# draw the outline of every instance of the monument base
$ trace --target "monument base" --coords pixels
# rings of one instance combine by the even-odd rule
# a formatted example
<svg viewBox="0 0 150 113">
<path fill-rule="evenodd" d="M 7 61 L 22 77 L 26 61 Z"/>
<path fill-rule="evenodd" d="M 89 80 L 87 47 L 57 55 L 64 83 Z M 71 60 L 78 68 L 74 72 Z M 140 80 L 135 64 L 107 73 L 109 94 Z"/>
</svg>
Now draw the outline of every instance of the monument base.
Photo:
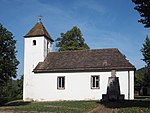
<svg viewBox="0 0 150 113">
<path fill-rule="evenodd" d="M 124 95 L 122 94 L 117 96 L 117 99 L 116 96 L 112 96 L 111 98 L 107 95 L 109 94 L 102 94 L 102 101 L 111 101 L 124 100 Z"/>
<path fill-rule="evenodd" d="M 120 94 L 120 90 L 119 79 L 118 77 L 109 77 L 108 82 L 107 90 L 107 94 L 103 94 L 102 97 L 102 101 L 113 101 L 120 100 L 124 100 L 124 95 L 122 94 Z"/>
</svg>

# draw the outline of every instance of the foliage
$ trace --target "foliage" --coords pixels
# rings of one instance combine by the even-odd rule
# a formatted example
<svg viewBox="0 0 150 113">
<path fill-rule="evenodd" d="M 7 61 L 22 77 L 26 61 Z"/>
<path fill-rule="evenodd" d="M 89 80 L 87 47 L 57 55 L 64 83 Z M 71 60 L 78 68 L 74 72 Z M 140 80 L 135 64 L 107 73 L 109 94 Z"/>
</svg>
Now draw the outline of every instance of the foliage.
<svg viewBox="0 0 150 113">
<path fill-rule="evenodd" d="M 139 91 L 140 90 L 142 86 L 146 86 L 144 87 L 150 86 L 150 72 L 149 67 L 144 67 L 140 69 L 135 72 L 135 80 L 134 84 L 135 86 L 135 90 Z"/>
<path fill-rule="evenodd" d="M 150 66 L 150 40 L 148 36 L 146 36 L 146 38 L 145 43 L 144 43 L 142 48 L 141 51 L 143 55 L 144 59 L 141 59 L 144 61 L 146 61 L 144 62 L 148 65 L 146 66 Z"/>
<path fill-rule="evenodd" d="M 134 86 L 136 91 L 139 91 L 140 90 L 142 86 L 144 81 L 143 82 L 144 74 L 146 69 L 144 68 L 142 68 L 138 70 L 135 72 L 135 79 Z"/>
<path fill-rule="evenodd" d="M 143 24 L 144 24 L 145 29 L 146 28 L 149 28 L 150 26 L 150 0 L 132 0 L 132 2 L 134 2 L 136 6 L 133 8 L 136 10 L 140 13 L 141 19 L 137 21 L 139 22 Z"/>
<path fill-rule="evenodd" d="M 142 59 L 147 65 L 147 66 L 136 71 L 135 76 L 135 90 L 139 91 L 141 88 L 142 87 L 150 87 L 150 40 L 148 36 L 147 36 L 144 44 L 143 45 L 142 49 L 141 50 L 142 53 L 144 58 Z"/>
<path fill-rule="evenodd" d="M 16 77 L 17 72 L 16 71 L 17 67 L 19 63 L 19 62 L 16 57 L 16 53 L 17 53 L 15 45 L 16 44 L 16 40 L 14 40 L 14 37 L 12 33 L 10 32 L 0 24 L 0 93 L 1 91 L 0 96 L 1 98 L 3 95 L 3 91 L 6 90 L 2 88 L 7 84 L 8 79 L 9 80 L 11 80 L 12 77 Z"/>
<path fill-rule="evenodd" d="M 14 98 L 19 97 L 17 98 L 22 98 L 23 92 L 23 76 L 20 77 L 22 78 L 15 80 L 11 79 L 7 81 L 8 82 L 4 85 L 3 90 L 4 88 L 3 95 L 5 97 L 9 97 Z"/>
<path fill-rule="evenodd" d="M 17 86 L 18 88 L 17 93 L 17 97 L 22 98 L 23 96 L 23 74 L 20 79 L 17 79 Z"/>
<path fill-rule="evenodd" d="M 8 104 L 9 107 L 11 104 L 12 107 L 7 108 L 7 107 L 4 109 L 5 108 L 1 109 L 0 107 L 0 111 L 3 110 L 12 110 L 21 112 L 22 111 L 26 111 L 30 112 L 28 111 L 44 112 L 51 112 L 66 113 L 85 113 L 91 110 L 97 106 L 99 106 L 97 105 L 99 104 L 94 101 L 61 101 L 57 102 L 39 102 L 25 103 L 25 106 L 22 105 L 23 106 L 12 106 L 13 104 L 10 103 L 10 105 Z M 19 104 L 21 105 L 21 103 Z"/>
<path fill-rule="evenodd" d="M 79 28 L 75 26 L 73 28 L 65 33 L 61 33 L 61 37 L 56 39 L 56 48 L 57 46 L 59 51 L 74 50 L 82 50 L 89 49 L 89 47 L 84 41 L 84 39 L 82 34 Z"/>
<path fill-rule="evenodd" d="M 15 100 L 18 99 L 22 99 L 23 95 L 23 76 L 20 77 L 22 78 L 15 80 L 11 80 L 13 79 L 6 81 L 8 82 L 4 85 L 3 90 L 3 97 L 0 98 L 0 104 L 3 104 L 9 101 Z"/>
</svg>

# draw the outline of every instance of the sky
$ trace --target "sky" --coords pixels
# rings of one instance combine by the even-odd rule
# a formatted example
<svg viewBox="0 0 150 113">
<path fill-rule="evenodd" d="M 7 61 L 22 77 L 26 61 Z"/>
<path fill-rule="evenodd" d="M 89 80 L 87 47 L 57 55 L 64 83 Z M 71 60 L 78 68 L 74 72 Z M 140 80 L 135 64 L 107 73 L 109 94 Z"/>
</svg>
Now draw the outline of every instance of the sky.
<svg viewBox="0 0 150 113">
<path fill-rule="evenodd" d="M 17 54 L 17 58 L 20 62 L 18 69 L 18 75 L 22 75 L 24 66 L 24 37 L 29 30 L 38 22 L 38 16 L 42 14 L 42 22 L 51 36 L 54 40 L 59 37 L 60 37 L 60 33 L 64 33 L 71 29 L 74 25 L 75 26 L 79 27 L 82 33 L 86 43 L 88 44 L 91 49 L 112 48 L 118 48 L 134 66 L 138 69 L 144 67 L 146 64 L 141 60 L 143 57 L 140 51 L 147 35 L 150 35 L 150 29 L 144 28 L 143 24 L 136 22 L 141 18 L 138 12 L 134 8 L 135 5 L 129 0 L 0 0 L 0 23 L 11 32 L 15 35 L 14 39 L 17 40 L 16 46 Z M 57 50 L 54 43 L 54 47 L 53 51 Z"/>
</svg>

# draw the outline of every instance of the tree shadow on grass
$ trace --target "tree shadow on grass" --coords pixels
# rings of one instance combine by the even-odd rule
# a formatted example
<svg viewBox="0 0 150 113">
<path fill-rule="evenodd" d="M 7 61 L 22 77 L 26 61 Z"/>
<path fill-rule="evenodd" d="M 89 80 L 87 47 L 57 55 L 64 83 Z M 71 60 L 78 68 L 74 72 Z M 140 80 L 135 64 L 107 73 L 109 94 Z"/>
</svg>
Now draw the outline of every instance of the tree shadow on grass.
<svg viewBox="0 0 150 113">
<path fill-rule="evenodd" d="M 137 107 L 146 108 L 150 108 L 150 100 L 125 100 L 121 101 L 105 101 L 97 102 L 103 105 L 108 108 L 122 108 Z"/>
<path fill-rule="evenodd" d="M 27 105 L 31 103 L 32 102 L 26 101 L 26 102 L 22 100 L 18 100 L 9 102 L 3 104 L 2 106 L 16 106 Z"/>
</svg>

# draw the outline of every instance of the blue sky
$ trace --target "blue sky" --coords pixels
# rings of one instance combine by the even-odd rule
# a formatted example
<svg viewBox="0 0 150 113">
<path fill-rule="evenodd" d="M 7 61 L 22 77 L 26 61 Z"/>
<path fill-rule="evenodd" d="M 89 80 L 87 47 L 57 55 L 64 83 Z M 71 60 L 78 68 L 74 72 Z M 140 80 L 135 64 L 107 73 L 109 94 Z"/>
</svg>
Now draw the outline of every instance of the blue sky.
<svg viewBox="0 0 150 113">
<path fill-rule="evenodd" d="M 86 42 L 90 47 L 91 49 L 108 48 L 118 48 L 122 53 L 126 55 L 127 59 L 138 69 L 144 66 L 145 64 L 141 59 L 143 58 L 140 50 L 145 40 L 146 35 L 150 35 L 150 29 L 144 28 L 142 24 L 138 23 L 137 20 L 140 19 L 139 13 L 133 9 L 135 5 L 129 0 L 71 0 L 0 0 L 0 23 L 10 31 L 11 31 L 17 41 L 17 45 L 16 43 L 18 54 L 17 52 L 17 57 L 21 64 L 18 67 L 18 75 L 24 74 L 23 73 L 24 46 L 24 40 L 23 36 L 35 25 L 38 20 L 38 16 L 42 14 L 43 18 L 42 21 L 50 35 L 55 39 L 59 37 L 61 32 L 65 32 L 70 29 L 74 26 L 78 26 L 80 29 L 84 37 Z"/>
</svg>

